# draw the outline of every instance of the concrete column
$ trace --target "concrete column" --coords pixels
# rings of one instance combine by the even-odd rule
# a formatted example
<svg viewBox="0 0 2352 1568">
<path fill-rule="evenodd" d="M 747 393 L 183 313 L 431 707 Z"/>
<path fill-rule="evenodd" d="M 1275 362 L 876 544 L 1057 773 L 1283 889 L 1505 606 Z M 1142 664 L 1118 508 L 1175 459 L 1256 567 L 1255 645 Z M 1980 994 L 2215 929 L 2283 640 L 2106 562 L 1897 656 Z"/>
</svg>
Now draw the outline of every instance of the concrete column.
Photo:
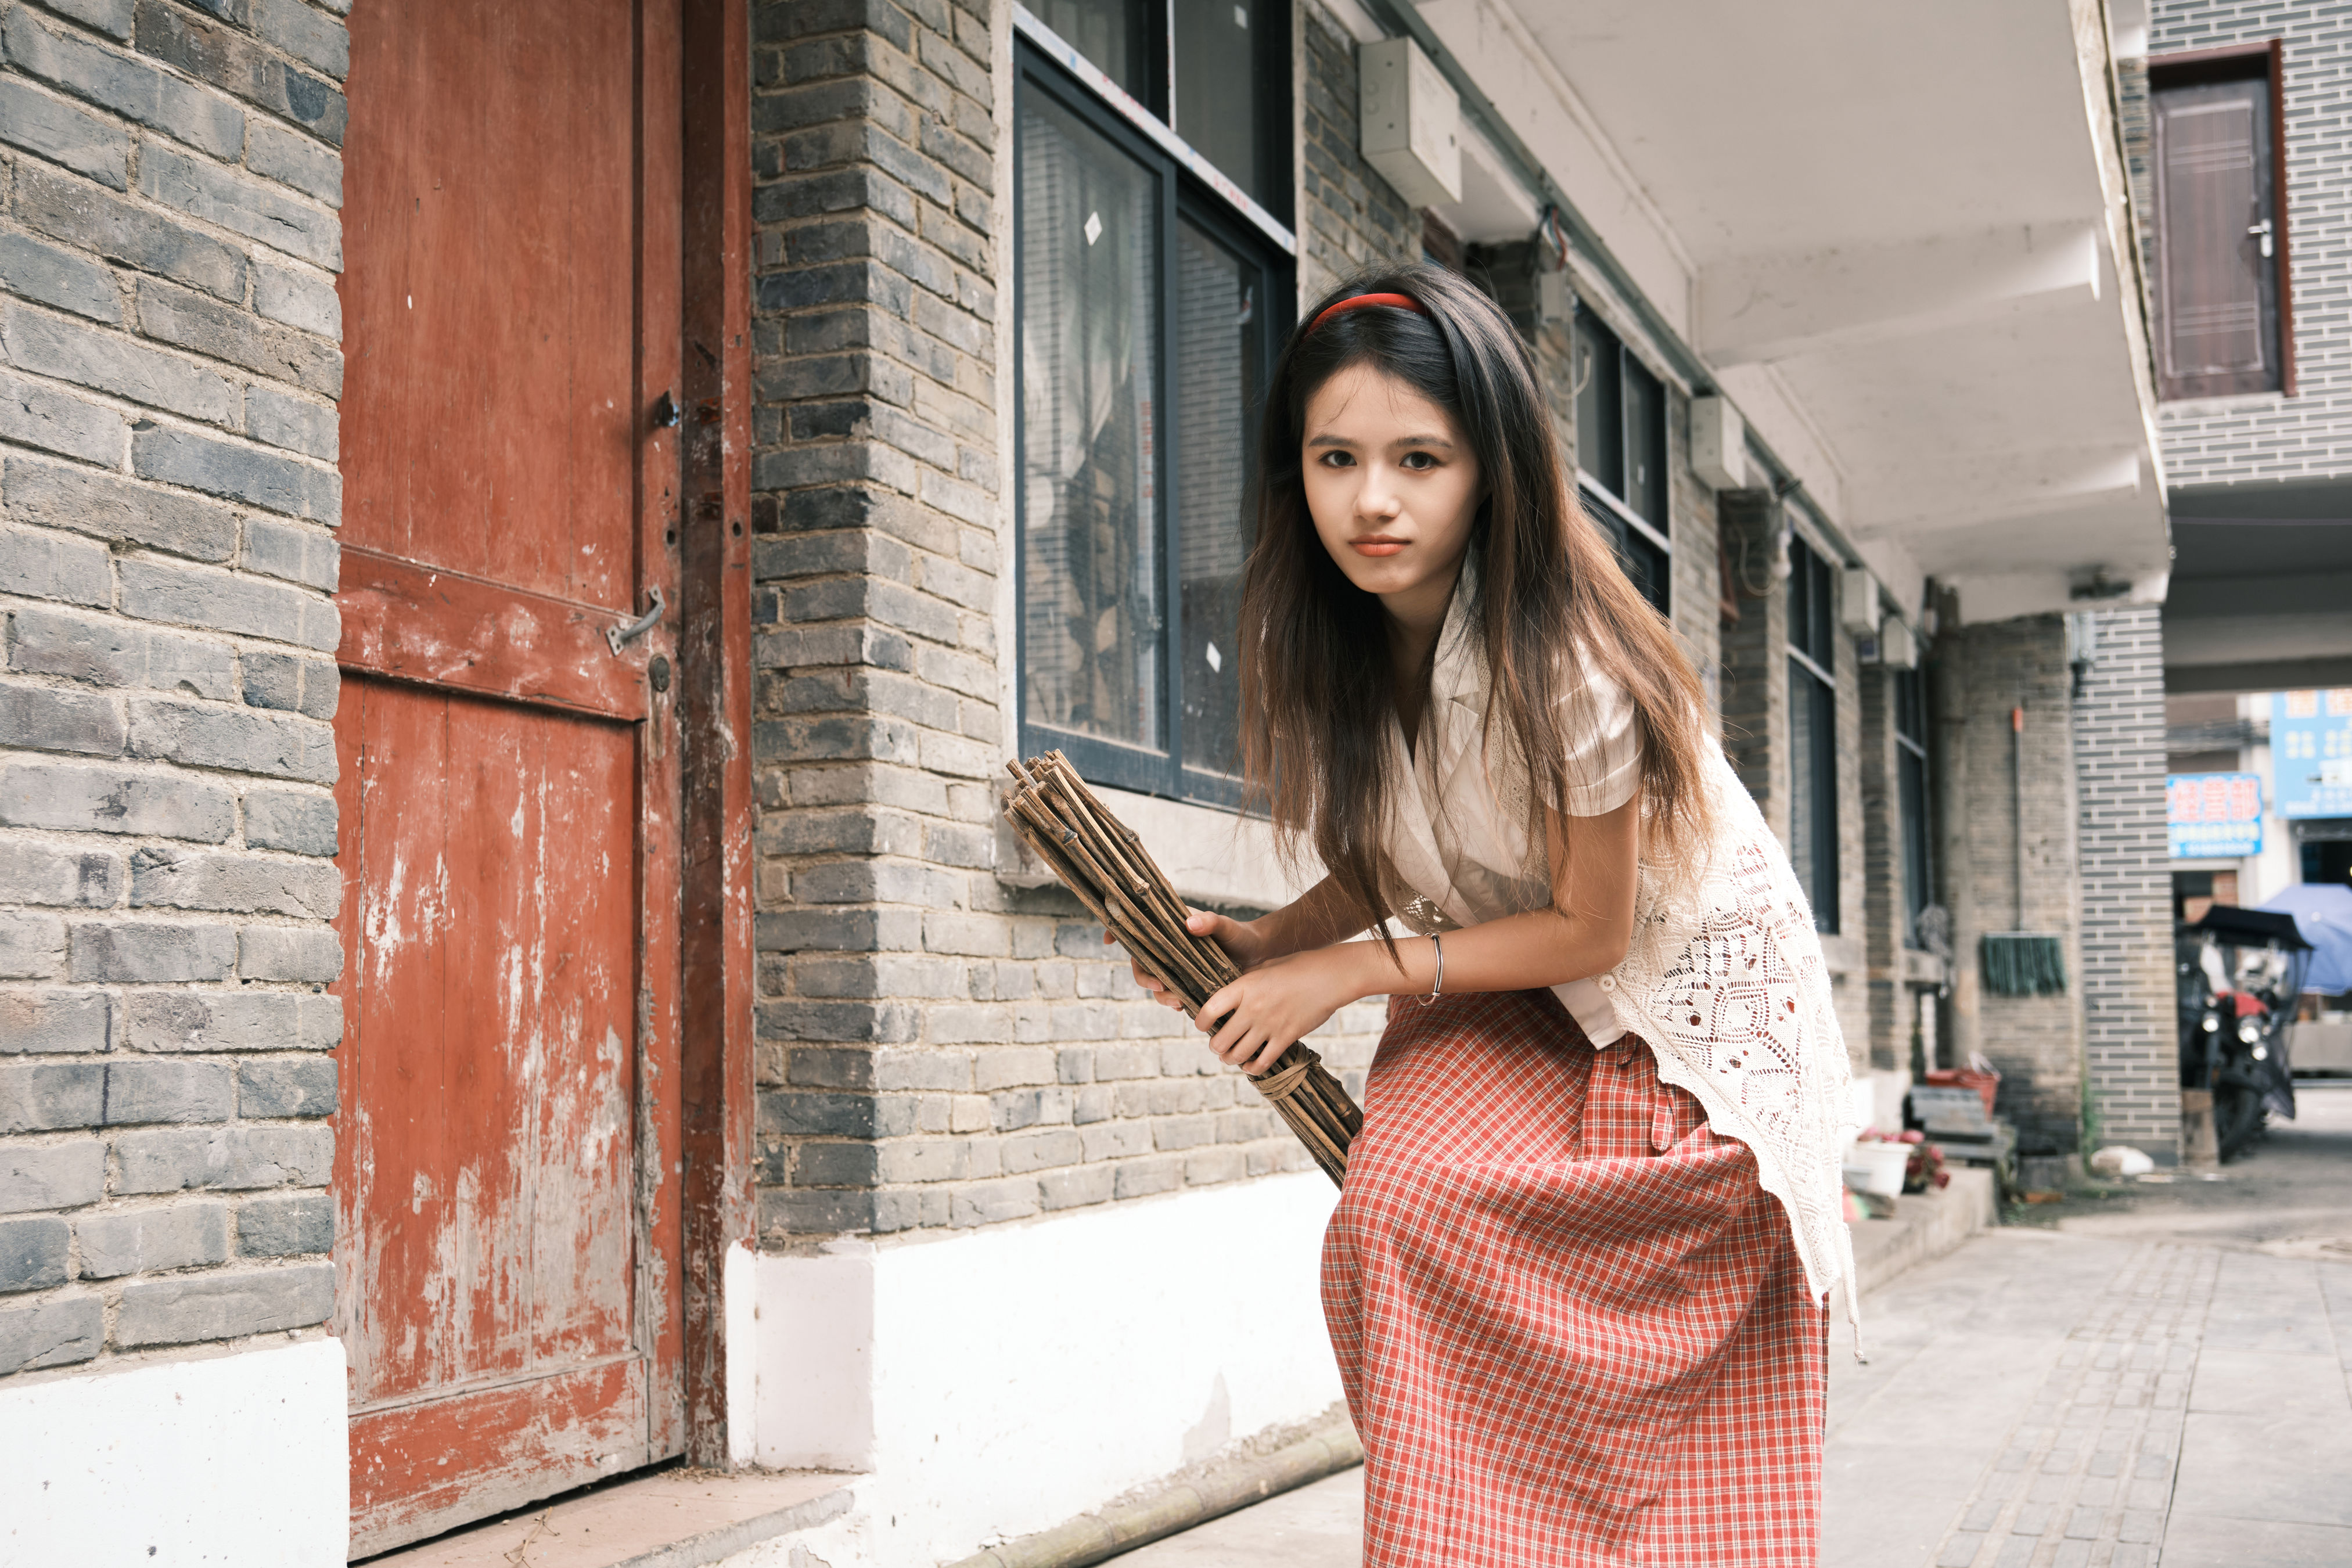
<svg viewBox="0 0 2352 1568">
<path fill-rule="evenodd" d="M 2180 1123 L 2167 829 L 2163 793 L 2166 767 L 2160 609 L 2146 605 L 2084 616 L 2089 636 L 2077 637 L 2076 658 L 2084 661 L 2081 692 L 2075 702 L 2084 920 L 2082 990 L 2091 1107 L 2100 1141 L 2137 1146 L 2163 1164 L 2179 1158 Z"/>
</svg>

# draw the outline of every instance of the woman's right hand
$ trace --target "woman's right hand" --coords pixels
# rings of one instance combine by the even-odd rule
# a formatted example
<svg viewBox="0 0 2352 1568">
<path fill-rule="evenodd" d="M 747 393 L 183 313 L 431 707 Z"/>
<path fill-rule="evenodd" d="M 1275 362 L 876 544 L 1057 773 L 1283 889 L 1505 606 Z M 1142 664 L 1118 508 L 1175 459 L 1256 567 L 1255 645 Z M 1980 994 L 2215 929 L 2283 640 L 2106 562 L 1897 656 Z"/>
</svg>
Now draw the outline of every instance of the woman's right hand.
<svg viewBox="0 0 2352 1568">
<path fill-rule="evenodd" d="M 1244 974 L 1277 954 L 1272 951 L 1273 942 L 1260 921 L 1242 922 L 1211 911 L 1194 911 L 1188 916 L 1187 927 L 1193 934 L 1215 941 Z M 1131 972 L 1137 984 L 1162 1005 L 1181 1011 L 1184 1005 L 1175 992 L 1162 984 L 1159 978 L 1147 972 L 1139 962 L 1131 962 Z M 1106 933 L 1106 943 L 1115 940 Z"/>
</svg>

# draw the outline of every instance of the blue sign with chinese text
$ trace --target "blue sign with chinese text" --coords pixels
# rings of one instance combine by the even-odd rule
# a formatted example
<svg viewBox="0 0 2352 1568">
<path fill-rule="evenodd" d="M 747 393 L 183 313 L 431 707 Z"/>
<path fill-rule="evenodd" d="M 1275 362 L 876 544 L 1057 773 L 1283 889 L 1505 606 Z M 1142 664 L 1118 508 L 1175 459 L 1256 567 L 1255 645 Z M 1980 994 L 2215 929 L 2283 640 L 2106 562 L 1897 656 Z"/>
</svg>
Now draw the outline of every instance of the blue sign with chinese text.
<svg viewBox="0 0 2352 1568">
<path fill-rule="evenodd" d="M 2291 818 L 2352 816 L 2352 688 L 2274 693 L 2272 698 L 2271 745 L 2273 773 L 2273 796 L 2279 815 Z"/>
<path fill-rule="evenodd" d="M 2260 775 L 2242 773 L 2168 775 L 2167 782 L 2167 813 L 2171 858 L 2228 858 L 2258 855 L 2262 847 L 2262 801 Z"/>
</svg>

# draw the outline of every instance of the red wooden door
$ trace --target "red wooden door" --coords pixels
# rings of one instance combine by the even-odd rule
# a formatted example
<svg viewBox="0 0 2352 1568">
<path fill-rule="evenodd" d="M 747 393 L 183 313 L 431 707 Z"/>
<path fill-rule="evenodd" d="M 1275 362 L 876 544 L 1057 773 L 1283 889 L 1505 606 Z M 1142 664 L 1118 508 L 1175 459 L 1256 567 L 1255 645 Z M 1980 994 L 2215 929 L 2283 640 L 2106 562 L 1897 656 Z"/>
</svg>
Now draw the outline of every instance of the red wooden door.
<svg viewBox="0 0 2352 1568">
<path fill-rule="evenodd" d="M 352 1552 L 372 1552 L 677 1452 L 682 1445 L 677 1136 L 677 795 L 665 684 L 673 639 L 667 625 L 615 651 L 605 635 L 661 589 L 673 603 L 675 438 L 650 413 L 676 381 L 679 337 L 677 11 L 661 0 L 415 0 L 353 9 L 346 188 L 342 700 L 337 716 L 345 1014 L 336 1179 L 339 1204 L 337 1322 L 351 1362 Z"/>
</svg>

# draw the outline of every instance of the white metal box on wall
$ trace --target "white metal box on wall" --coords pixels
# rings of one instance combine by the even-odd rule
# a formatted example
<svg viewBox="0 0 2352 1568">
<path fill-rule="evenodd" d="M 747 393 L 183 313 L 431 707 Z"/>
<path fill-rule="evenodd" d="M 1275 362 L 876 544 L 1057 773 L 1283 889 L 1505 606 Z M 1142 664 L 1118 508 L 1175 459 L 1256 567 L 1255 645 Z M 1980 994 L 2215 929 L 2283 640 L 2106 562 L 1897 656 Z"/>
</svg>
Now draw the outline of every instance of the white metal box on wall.
<svg viewBox="0 0 2352 1568">
<path fill-rule="evenodd" d="M 1457 202 L 1462 198 L 1459 100 L 1444 75 L 1410 37 L 1397 37 L 1359 46 L 1360 144 L 1363 157 L 1412 206 Z"/>
<path fill-rule="evenodd" d="M 1746 433 L 1744 419 L 1729 399 L 1716 394 L 1692 397 L 1689 407 L 1691 460 L 1694 470 L 1702 480 L 1715 489 L 1739 489 L 1747 487 Z"/>
<path fill-rule="evenodd" d="M 1906 624 L 1889 617 L 1883 625 L 1880 642 L 1882 662 L 1888 668 L 1900 670 L 1918 668 L 1918 645 L 1914 634 Z"/>
<path fill-rule="evenodd" d="M 1847 632 L 1857 637 L 1877 637 L 1882 617 L 1879 589 L 1874 574 L 1867 567 L 1848 567 L 1843 570 L 1840 598 L 1843 626 Z"/>
</svg>

